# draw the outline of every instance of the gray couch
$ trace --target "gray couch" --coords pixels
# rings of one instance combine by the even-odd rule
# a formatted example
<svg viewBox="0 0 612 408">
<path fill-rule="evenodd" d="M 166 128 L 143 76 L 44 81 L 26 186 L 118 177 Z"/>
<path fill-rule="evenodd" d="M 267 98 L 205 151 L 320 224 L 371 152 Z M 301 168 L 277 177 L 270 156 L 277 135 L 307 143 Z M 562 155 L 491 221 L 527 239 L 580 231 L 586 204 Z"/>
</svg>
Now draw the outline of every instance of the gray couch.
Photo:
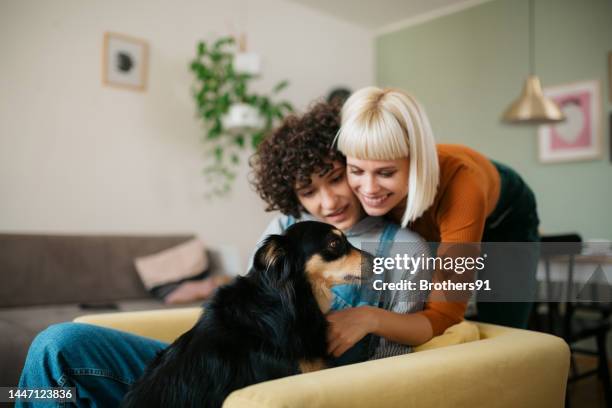
<svg viewBox="0 0 612 408">
<path fill-rule="evenodd" d="M 19 234 L 0 234 L 0 386 L 16 386 L 28 348 L 37 333 L 54 323 L 69 321 L 80 315 L 101 312 L 156 309 L 166 307 L 147 292 L 140 281 L 133 264 L 134 258 L 155 253 L 183 242 L 193 237 L 188 235 L 162 236 L 98 236 Z M 209 251 L 210 271 L 214 273 L 220 268 L 219 254 Z"/>
</svg>

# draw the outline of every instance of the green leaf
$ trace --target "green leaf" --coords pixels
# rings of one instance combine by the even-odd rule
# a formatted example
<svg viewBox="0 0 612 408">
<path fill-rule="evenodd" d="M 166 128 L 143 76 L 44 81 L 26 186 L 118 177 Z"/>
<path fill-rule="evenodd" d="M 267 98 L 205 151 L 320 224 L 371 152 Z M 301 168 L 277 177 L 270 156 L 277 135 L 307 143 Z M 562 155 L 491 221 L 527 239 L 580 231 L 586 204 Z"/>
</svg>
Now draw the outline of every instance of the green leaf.
<svg viewBox="0 0 612 408">
<path fill-rule="evenodd" d="M 216 139 L 220 136 L 221 132 L 217 129 L 215 128 L 211 128 L 211 131 L 210 129 L 207 136 L 207 140 L 212 140 Z"/>
<path fill-rule="evenodd" d="M 258 101 L 258 104 L 261 112 L 265 114 L 267 111 L 270 105 L 270 100 L 266 97 L 260 97 Z"/>
<path fill-rule="evenodd" d="M 202 88 L 196 95 L 196 99 L 200 105 L 201 104 L 205 101 L 206 96 L 206 92 L 205 88 Z"/>
<path fill-rule="evenodd" d="M 242 102 L 245 98 L 246 89 L 246 85 L 244 81 L 240 80 L 235 83 L 234 88 L 234 92 Z"/>
<path fill-rule="evenodd" d="M 288 102 L 286 101 L 284 101 L 279 104 L 278 105 L 279 108 L 283 108 L 288 112 L 293 112 L 294 110 L 293 106 Z"/>
<path fill-rule="evenodd" d="M 228 110 L 231 102 L 229 93 L 225 93 L 219 100 L 219 107 L 223 113 L 227 113 Z"/>
<path fill-rule="evenodd" d="M 275 94 L 286 88 L 289 84 L 288 80 L 284 80 L 280 82 L 273 88 L 272 93 Z"/>
<path fill-rule="evenodd" d="M 213 75 L 206 66 L 202 65 L 201 65 L 198 71 L 198 73 L 199 79 L 203 80 L 207 80 L 213 76 Z"/>
<path fill-rule="evenodd" d="M 222 53 L 217 51 L 213 51 L 210 55 L 211 60 L 215 63 L 217 63 L 221 61 L 223 57 L 223 55 Z"/>
<path fill-rule="evenodd" d="M 218 138 L 221 135 L 222 131 L 222 126 L 221 121 L 219 117 L 215 117 L 215 122 L 211 129 L 209 130 L 208 135 L 208 139 L 211 140 Z"/>
<path fill-rule="evenodd" d="M 215 107 L 214 107 L 207 109 L 204 113 L 205 120 L 206 119 L 213 119 L 216 113 L 216 111 Z"/>
<path fill-rule="evenodd" d="M 190 70 L 197 73 L 197 70 L 198 72 L 200 66 L 202 65 L 199 61 L 195 60 L 191 62 L 190 66 Z"/>
<path fill-rule="evenodd" d="M 272 107 L 271 110 L 272 116 L 281 120 L 285 117 L 284 116 L 281 110 L 277 107 Z"/>
<path fill-rule="evenodd" d="M 219 164 L 222 160 L 223 156 L 223 147 L 219 145 L 217 145 L 214 150 L 215 161 L 216 160 Z"/>
<path fill-rule="evenodd" d="M 234 164 L 239 164 L 239 156 L 235 153 L 231 155 L 231 162 Z"/>
<path fill-rule="evenodd" d="M 212 78 L 206 82 L 211 92 L 216 92 L 218 89 L 219 83 L 216 79 Z"/>
<path fill-rule="evenodd" d="M 233 65 L 233 60 L 230 60 L 228 64 L 226 65 L 225 69 L 226 75 L 228 79 L 235 79 L 236 76 Z"/>
<path fill-rule="evenodd" d="M 231 180 L 232 180 L 235 178 L 236 174 L 228 169 L 227 167 L 224 167 L 222 170 L 223 175 L 227 178 Z"/>
<path fill-rule="evenodd" d="M 232 37 L 224 37 L 222 38 L 221 38 L 214 43 L 213 47 L 215 50 L 219 50 L 222 46 L 232 44 L 234 43 L 234 38 Z"/>
<path fill-rule="evenodd" d="M 201 42 L 198 43 L 197 52 L 198 56 L 202 56 L 206 53 L 207 49 L 206 48 L 206 43 L 205 43 L 201 41 Z"/>
<path fill-rule="evenodd" d="M 254 133 L 252 136 L 251 143 L 253 148 L 256 149 L 263 139 L 264 137 L 264 132 L 262 131 L 261 131 Z"/>
</svg>

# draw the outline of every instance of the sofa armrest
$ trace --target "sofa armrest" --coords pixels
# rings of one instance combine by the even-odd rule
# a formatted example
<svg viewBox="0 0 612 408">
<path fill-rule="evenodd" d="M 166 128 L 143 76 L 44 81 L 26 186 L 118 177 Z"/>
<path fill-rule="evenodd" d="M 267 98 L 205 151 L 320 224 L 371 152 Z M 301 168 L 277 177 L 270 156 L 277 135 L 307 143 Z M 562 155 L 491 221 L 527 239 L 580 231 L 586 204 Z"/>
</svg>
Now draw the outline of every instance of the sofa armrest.
<svg viewBox="0 0 612 408">
<path fill-rule="evenodd" d="M 411 406 L 416 407 L 517 407 L 563 407 L 569 364 L 569 348 L 561 338 L 541 333 L 478 323 L 481 340 L 389 358 L 288 377 L 258 384 L 235 391 L 225 401 L 224 408 L 287 407 L 329 407 L 342 408 Z M 81 316 L 74 321 L 99 325 L 170 342 L 192 327 L 203 309 L 196 307 L 155 311 L 125 312 Z"/>
<path fill-rule="evenodd" d="M 238 390 L 231 394 L 224 403 L 224 408 L 285 407 L 329 407 L 342 408 L 411 406 L 418 407 L 563 407 L 569 363 L 569 348 L 562 339 L 546 334 L 497 326 L 478 324 L 483 340 L 432 350 L 299 375 L 262 383 Z"/>
<path fill-rule="evenodd" d="M 111 313 L 86 315 L 74 319 L 75 322 L 94 324 L 100 326 L 116 329 L 147 337 L 152 338 L 166 342 L 172 342 L 179 336 L 193 327 L 202 312 L 202 308 L 198 307 L 191 307 L 189 308 L 181 308 L 161 310 Z"/>
</svg>

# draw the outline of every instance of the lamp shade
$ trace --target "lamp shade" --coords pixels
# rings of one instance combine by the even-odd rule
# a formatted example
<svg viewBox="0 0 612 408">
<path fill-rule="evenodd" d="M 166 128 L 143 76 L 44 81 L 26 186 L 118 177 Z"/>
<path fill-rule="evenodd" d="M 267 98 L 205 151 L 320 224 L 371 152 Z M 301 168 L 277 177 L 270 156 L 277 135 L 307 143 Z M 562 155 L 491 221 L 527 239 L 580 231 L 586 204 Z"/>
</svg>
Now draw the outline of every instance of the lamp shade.
<svg viewBox="0 0 612 408">
<path fill-rule="evenodd" d="M 565 116 L 555 103 L 543 95 L 539 78 L 534 75 L 530 75 L 526 80 L 520 97 L 511 104 L 509 108 L 505 111 L 502 118 L 505 122 L 514 123 L 537 124 L 555 123 L 565 120 Z"/>
</svg>

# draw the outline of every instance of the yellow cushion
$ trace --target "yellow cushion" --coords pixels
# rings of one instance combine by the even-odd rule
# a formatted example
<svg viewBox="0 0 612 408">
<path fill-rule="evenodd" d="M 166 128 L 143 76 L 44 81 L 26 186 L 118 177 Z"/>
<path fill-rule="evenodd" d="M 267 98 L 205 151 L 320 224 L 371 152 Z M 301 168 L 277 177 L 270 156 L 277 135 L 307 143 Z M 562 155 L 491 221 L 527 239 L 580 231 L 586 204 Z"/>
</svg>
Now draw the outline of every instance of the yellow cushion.
<svg viewBox="0 0 612 408">
<path fill-rule="evenodd" d="M 569 348 L 563 340 L 546 334 L 477 323 L 481 340 L 438 349 L 360 363 L 265 382 L 234 391 L 223 404 L 223 408 L 385 408 L 400 407 L 423 408 L 513 408 L 517 407 L 558 408 L 563 407 L 569 362 Z"/>
<path fill-rule="evenodd" d="M 202 308 L 198 307 L 149 311 L 127 312 L 78 316 L 74 321 L 93 324 L 130 332 L 164 341 L 171 342 L 193 326 L 202 312 Z M 467 321 L 462 322 L 450 327 L 442 334 L 419 346 L 413 348 L 414 352 L 422 351 L 479 340 L 481 336 L 477 325 Z"/>
<path fill-rule="evenodd" d="M 434 337 L 429 341 L 419 346 L 414 347 L 412 350 L 416 352 L 434 349 L 448 346 L 480 340 L 480 335 L 478 327 L 473 323 L 467 321 L 463 321 L 446 329 L 446 330 L 442 335 Z"/>
<path fill-rule="evenodd" d="M 453 344 L 466 343 L 425 353 L 414 353 L 268 381 L 236 391 L 224 402 L 224 408 L 272 408 L 276 407 L 309 408 L 353 408 L 410 406 L 416 408 L 452 407 L 459 408 L 494 407 L 498 408 L 529 407 L 559 408 L 563 406 L 569 363 L 569 348 L 562 339 L 545 334 L 490 325 L 465 322 L 449 328 L 444 334 L 415 349 L 421 351 Z M 83 316 L 78 321 L 115 328 L 170 341 L 191 327 L 201 313 L 201 308 L 182 309 Z"/>
<path fill-rule="evenodd" d="M 84 315 L 74 319 L 75 322 L 92 324 L 124 331 L 170 343 L 182 334 L 192 328 L 201 314 L 203 309 L 200 307 L 191 307 L 189 308 L 180 308 L 160 310 L 126 312 Z"/>
</svg>

